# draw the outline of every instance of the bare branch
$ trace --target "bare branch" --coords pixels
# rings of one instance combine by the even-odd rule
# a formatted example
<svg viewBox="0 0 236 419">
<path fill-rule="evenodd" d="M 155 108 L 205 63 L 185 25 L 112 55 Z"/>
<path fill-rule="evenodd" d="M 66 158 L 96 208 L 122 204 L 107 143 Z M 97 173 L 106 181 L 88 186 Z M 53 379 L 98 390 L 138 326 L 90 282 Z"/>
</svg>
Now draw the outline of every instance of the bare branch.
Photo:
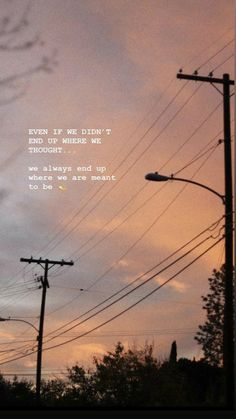
<svg viewBox="0 0 236 419">
<path fill-rule="evenodd" d="M 0 164 L 0 171 L 2 172 L 10 166 L 17 158 L 25 149 L 24 147 L 20 147 L 16 149 L 6 160 L 1 163 Z"/>
<path fill-rule="evenodd" d="M 27 89 L 25 86 L 20 92 L 16 93 L 14 93 L 9 97 L 5 99 L 0 100 L 0 107 L 10 104 L 15 101 L 19 99 L 24 96 L 27 90 Z"/>
<path fill-rule="evenodd" d="M 27 28 L 29 24 L 30 3 L 28 2 L 24 7 L 23 11 L 20 17 L 16 16 L 16 13 L 10 11 L 0 19 L 0 51 L 2 54 L 15 52 L 19 52 L 23 54 L 33 50 L 38 45 L 42 46 L 44 43 L 40 38 L 40 34 L 31 35 L 27 35 Z M 20 98 L 26 93 L 25 82 L 31 78 L 35 74 L 43 71 L 48 73 L 52 72 L 54 68 L 57 64 L 56 59 L 57 51 L 55 50 L 49 55 L 40 55 L 39 58 L 38 63 L 31 67 L 19 70 L 14 71 L 12 68 L 11 73 L 0 77 L 0 107 L 11 103 Z M 27 54 L 25 62 L 31 62 L 27 58 Z"/>
<path fill-rule="evenodd" d="M 26 71 L 21 73 L 15 74 L 9 77 L 0 80 L 0 88 L 16 89 L 20 87 L 13 84 L 16 82 L 20 81 L 21 83 L 25 81 L 26 78 L 31 77 L 36 73 L 41 72 L 39 71 L 44 71 L 49 73 L 53 71 L 53 65 L 56 63 L 45 57 L 42 62 L 42 63 L 37 66 Z M 24 96 L 27 90 L 24 86 L 20 91 L 20 92 L 15 93 L 17 92 L 10 93 L 8 98 L 0 100 L 0 107 L 11 103 L 19 99 Z"/>
<path fill-rule="evenodd" d="M 15 45 L 11 45 L 11 40 L 2 44 L 0 44 L 0 51 L 8 52 L 17 51 L 21 51 L 29 49 L 33 47 L 41 42 L 40 36 L 38 33 L 33 39 L 25 41 L 21 43 Z"/>
<path fill-rule="evenodd" d="M 30 3 L 28 3 L 24 8 L 22 16 L 19 18 L 15 24 L 13 14 L 5 15 L 0 21 L 0 37 L 5 37 L 13 35 L 18 35 L 29 25 L 28 18 L 30 10 Z"/>
</svg>

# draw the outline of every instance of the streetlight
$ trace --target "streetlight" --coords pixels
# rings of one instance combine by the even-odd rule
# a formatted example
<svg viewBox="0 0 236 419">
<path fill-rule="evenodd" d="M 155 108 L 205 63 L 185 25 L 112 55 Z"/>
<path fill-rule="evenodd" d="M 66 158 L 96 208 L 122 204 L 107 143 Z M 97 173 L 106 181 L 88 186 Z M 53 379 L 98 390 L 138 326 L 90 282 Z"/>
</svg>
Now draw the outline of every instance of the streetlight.
<svg viewBox="0 0 236 419">
<path fill-rule="evenodd" d="M 234 385 L 234 316 L 233 293 L 233 266 L 232 262 L 233 258 L 233 239 L 232 216 L 232 197 L 231 192 L 226 183 L 225 192 L 225 196 L 220 194 L 216 191 L 208 186 L 189 179 L 174 177 L 174 175 L 169 176 L 161 175 L 157 172 L 153 173 L 149 173 L 145 176 L 145 180 L 161 182 L 171 180 L 181 181 L 193 184 L 210 191 L 221 199 L 225 207 L 225 266 L 226 270 L 225 275 L 225 301 L 224 310 L 223 351 L 223 364 L 225 372 L 226 386 L 226 397 L 229 404 L 233 405 Z"/>
<path fill-rule="evenodd" d="M 39 329 L 38 329 L 30 322 L 29 321 L 17 318 L 14 318 L 10 317 L 6 318 L 0 317 L 0 322 L 9 321 L 13 321 L 22 322 L 26 324 L 32 326 L 30 327 L 34 328 L 37 333 L 37 335 L 38 347 L 37 352 L 39 352 Z M 41 371 L 38 362 L 38 357 L 37 359 L 36 376 L 36 392 L 37 394 L 37 389 L 38 383 L 42 380 L 37 378 L 40 377 L 41 377 Z"/>
<path fill-rule="evenodd" d="M 21 319 L 9 317 L 7 318 L 0 317 L 0 322 L 7 321 L 14 321 L 23 322 L 29 325 L 34 328 L 37 332 L 38 333 L 39 331 L 33 324 L 28 321 Z"/>
<path fill-rule="evenodd" d="M 208 190 L 216 195 L 222 199 L 223 205 L 225 202 L 225 197 L 213 189 L 205 185 L 195 181 L 189 179 L 174 177 L 174 175 L 169 176 L 161 175 L 157 172 L 153 173 L 148 173 L 145 177 L 146 180 L 161 182 L 170 180 L 181 181 L 193 184 Z"/>
</svg>

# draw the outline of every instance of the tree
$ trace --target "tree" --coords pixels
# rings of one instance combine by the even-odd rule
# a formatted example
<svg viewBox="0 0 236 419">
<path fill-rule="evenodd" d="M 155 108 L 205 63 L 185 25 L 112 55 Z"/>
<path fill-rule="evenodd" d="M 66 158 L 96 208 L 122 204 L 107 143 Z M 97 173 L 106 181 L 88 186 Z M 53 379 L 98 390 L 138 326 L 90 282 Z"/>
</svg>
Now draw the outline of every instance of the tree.
<svg viewBox="0 0 236 419">
<path fill-rule="evenodd" d="M 82 367 L 77 364 L 71 367 L 73 368 L 68 368 L 68 381 L 66 389 L 66 401 L 73 405 L 86 406 L 90 406 L 95 405 L 97 401 L 96 396 L 96 392 L 94 386 L 93 373 L 90 372 L 90 370 L 87 371 Z"/>
<path fill-rule="evenodd" d="M 150 406 L 155 403 L 156 397 L 157 374 L 159 368 L 159 364 L 153 356 L 153 346 L 146 344 L 143 349 L 136 349 L 136 348 L 125 350 L 122 344 L 118 342 L 113 353 L 111 352 L 103 356 L 103 360 L 94 359 L 96 370 L 93 376 L 95 388 L 99 402 L 104 405 L 123 406 Z"/>
<path fill-rule="evenodd" d="M 204 324 L 199 326 L 199 330 L 196 334 L 195 339 L 202 347 L 204 355 L 204 360 L 215 366 L 222 366 L 223 358 L 223 336 L 224 314 L 225 292 L 225 269 L 224 264 L 219 271 L 214 269 L 212 277 L 208 279 L 210 292 L 205 296 L 201 296 L 204 303 L 203 308 L 205 311 L 206 309 L 207 319 Z"/>
<path fill-rule="evenodd" d="M 11 382 L 8 382 L 9 387 L 11 396 L 11 399 L 9 405 L 19 406 L 23 406 L 27 405 L 28 407 L 30 406 L 34 406 L 35 402 L 35 394 L 33 388 L 34 388 L 33 383 L 24 379 L 19 380 L 17 376 L 15 376 Z"/>
<path fill-rule="evenodd" d="M 143 349 L 134 348 L 126 350 L 122 344 L 118 341 L 113 352 L 109 352 L 102 357 L 102 359 L 94 358 L 95 369 L 86 371 L 77 364 L 68 370 L 68 380 L 66 393 L 68 402 L 72 405 L 107 406 L 117 406 L 126 407 L 139 405 L 140 406 L 150 406 L 155 404 L 156 400 L 156 393 L 157 373 L 159 368 L 159 364 L 153 356 L 153 346 L 146 344 Z"/>
<path fill-rule="evenodd" d="M 67 387 L 65 382 L 61 379 L 53 379 L 47 381 L 43 380 L 41 384 L 41 401 L 43 406 L 52 406 L 63 405 L 66 394 Z"/>
<path fill-rule="evenodd" d="M 26 0 L 18 1 L 0 0 L 0 59 L 2 64 L 0 74 L 0 109 L 11 104 L 26 94 L 30 80 L 36 74 L 42 72 L 51 73 L 57 64 L 56 59 L 56 51 L 49 52 L 44 53 L 41 51 L 45 49 L 45 43 L 42 39 L 40 33 L 36 33 L 30 21 L 30 14 L 32 2 Z M 6 159 L 0 162 L 0 171 L 2 172 L 8 168 L 18 157 L 23 152 L 25 148 L 19 145 Z M 5 190 L 1 189 L 1 194 L 5 194 Z M 13 61 L 13 57 L 18 58 Z M 1 195 L 0 200 L 3 200 Z"/>
<path fill-rule="evenodd" d="M 0 406 L 6 408 L 4 407 L 8 407 L 33 406 L 35 398 L 34 395 L 33 385 L 30 381 L 24 380 L 18 380 L 17 376 L 14 377 L 12 381 L 5 379 L 0 373 Z"/>
<path fill-rule="evenodd" d="M 184 358 L 176 359 L 176 346 L 172 344 L 173 357 L 169 360 L 158 362 L 153 356 L 153 345 L 146 345 L 141 349 L 134 348 L 125 350 L 123 345 L 118 342 L 113 351 L 106 354 L 100 359 L 94 358 L 95 368 L 91 370 L 86 370 L 77 364 L 68 369 L 67 379 L 55 379 L 42 382 L 41 394 L 43 407 L 58 408 L 70 407 L 89 408 L 119 407 L 123 408 L 136 407 L 161 407 L 165 408 L 176 407 L 199 406 L 212 407 L 224 405 L 223 388 L 223 370 L 217 366 L 213 366 L 203 360 L 193 361 Z M 0 407 L 34 407 L 36 402 L 35 393 L 35 384 L 24 380 L 19 381 L 16 376 L 12 381 L 5 379 L 0 373 Z"/>
<path fill-rule="evenodd" d="M 169 358 L 169 362 L 172 363 L 176 363 L 177 361 L 177 345 L 175 340 L 172 344 Z"/>
</svg>

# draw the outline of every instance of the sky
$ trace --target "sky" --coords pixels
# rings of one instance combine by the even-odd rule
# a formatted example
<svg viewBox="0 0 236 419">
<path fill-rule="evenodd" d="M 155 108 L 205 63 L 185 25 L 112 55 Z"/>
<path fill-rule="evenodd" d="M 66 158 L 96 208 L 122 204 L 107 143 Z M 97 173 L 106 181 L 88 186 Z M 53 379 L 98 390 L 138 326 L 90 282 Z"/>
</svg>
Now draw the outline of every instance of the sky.
<svg viewBox="0 0 236 419">
<path fill-rule="evenodd" d="M 177 181 L 163 183 L 149 182 L 144 178 L 147 173 L 157 171 L 168 176 L 173 174 L 205 184 L 224 194 L 223 145 L 217 143 L 222 137 L 223 119 L 222 96 L 212 85 L 177 80 L 176 75 L 180 69 L 190 75 L 197 69 L 200 75 L 207 75 L 213 70 L 217 78 L 228 72 L 234 79 L 233 54 L 233 1 L 229 0 L 51 0 L 31 1 L 1 0 L 1 27 L 11 28 L 21 21 L 20 31 L 9 34 L 0 33 L 0 50 L 2 65 L 0 84 L 1 155 L 0 168 L 1 287 L 0 316 L 21 319 L 38 326 L 41 298 L 41 292 L 35 279 L 44 272 L 41 267 L 20 263 L 20 257 L 74 260 L 74 267 L 53 267 L 49 273 L 50 287 L 47 292 L 44 335 L 44 349 L 95 329 L 92 333 L 57 348 L 45 350 L 43 354 L 43 369 L 45 373 L 63 371 L 76 362 L 86 367 L 91 366 L 93 357 L 100 357 L 107 351 L 112 351 L 119 339 L 126 347 L 134 345 L 141 347 L 147 342 L 153 343 L 158 360 L 169 356 L 171 342 L 177 341 L 178 357 L 201 358 L 201 349 L 194 339 L 199 324 L 204 323 L 201 296 L 207 293 L 208 281 L 213 269 L 219 269 L 224 260 L 224 246 L 223 241 L 156 292 L 122 315 L 103 326 L 99 326 L 129 307 L 169 279 L 222 236 L 222 221 L 214 225 L 223 215 L 224 207 L 218 197 L 201 188 Z M 0 322 L 0 346 L 0 370 L 4 373 L 34 373 L 36 354 L 10 361 L 35 349 L 35 331 L 24 322 Z M 32 155 L 28 151 L 28 129 L 54 129 L 109 128 L 112 134 L 103 136 L 102 144 L 68 146 L 63 154 Z M 52 190 L 29 190 L 28 166 L 49 166 L 104 166 L 108 175 L 115 174 L 117 180 L 102 182 L 63 182 L 63 191 L 55 181 Z M 74 320 L 125 286 L 128 291 L 151 275 L 144 276 L 132 286 L 132 281 L 148 271 L 153 274 L 211 235 L 207 241 L 134 292 L 84 323 L 57 337 L 59 326 L 61 332 L 76 324 Z M 158 268 L 154 267 L 213 224 L 213 227 Z M 231 114 L 233 120 L 233 99 Z"/>
</svg>

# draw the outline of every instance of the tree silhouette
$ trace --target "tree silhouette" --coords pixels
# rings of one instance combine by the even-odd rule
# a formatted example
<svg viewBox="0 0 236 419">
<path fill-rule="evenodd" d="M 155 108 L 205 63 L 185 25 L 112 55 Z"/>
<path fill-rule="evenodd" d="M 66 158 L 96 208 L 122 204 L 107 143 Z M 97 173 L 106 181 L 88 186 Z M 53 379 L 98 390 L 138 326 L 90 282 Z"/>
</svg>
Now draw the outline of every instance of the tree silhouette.
<svg viewBox="0 0 236 419">
<path fill-rule="evenodd" d="M 113 353 L 111 352 L 103 356 L 102 360 L 94 359 L 96 369 L 93 375 L 93 385 L 99 402 L 104 405 L 122 406 L 147 405 L 151 405 L 156 401 L 157 383 L 157 374 L 159 367 L 159 363 L 153 356 L 153 346 L 146 344 L 143 349 L 134 348 L 126 350 L 122 344 L 118 342 Z"/>
<path fill-rule="evenodd" d="M 56 52 L 51 53 L 47 55 L 42 54 L 41 48 L 44 47 L 44 43 L 39 33 L 32 32 L 32 28 L 30 22 L 30 3 L 25 1 L 19 2 L 13 1 L 9 2 L 2 0 L 0 6 L 0 52 L 1 62 L 5 63 L 5 66 L 2 66 L 0 78 L 0 106 L 8 104 L 19 98 L 26 93 L 27 85 L 30 78 L 36 73 L 42 71 L 47 72 L 51 72 L 56 64 L 55 58 Z M 35 64 L 31 64 L 22 65 L 22 63 L 29 62 L 30 54 L 39 47 L 37 54 L 38 58 Z M 14 64 L 12 57 L 17 57 L 17 64 Z"/>
<path fill-rule="evenodd" d="M 77 364 L 68 369 L 68 373 L 64 380 L 57 378 L 42 381 L 41 396 L 42 406 L 52 408 L 76 407 L 81 408 L 107 408 L 154 407 L 167 408 L 174 407 L 201 406 L 210 407 L 222 406 L 224 402 L 223 389 L 223 373 L 222 368 L 211 365 L 203 360 L 195 361 L 184 358 L 174 361 L 174 356 L 171 363 L 169 359 L 161 362 L 153 356 L 153 345 L 146 344 L 142 349 L 133 348 L 125 350 L 124 346 L 118 341 L 114 350 L 103 355 L 101 359 L 94 358 L 95 368 L 86 370 Z M 0 407 L 36 407 L 35 384 L 25 380 L 20 380 L 16 377 L 12 380 L 5 379 L 0 373 Z M 172 343 L 172 348 L 176 347 Z"/>
<path fill-rule="evenodd" d="M 20 380 L 15 376 L 11 381 L 4 378 L 0 372 L 0 407 L 13 407 L 27 406 L 29 407 L 34 405 L 34 401 L 35 399 L 34 394 L 33 385 L 30 381 L 24 380 Z"/>
<path fill-rule="evenodd" d="M 40 33 L 36 33 L 30 20 L 31 4 L 28 0 L 16 1 L 0 0 L 0 57 L 1 61 L 0 84 L 0 109 L 11 104 L 26 94 L 31 78 L 36 74 L 43 72 L 52 72 L 57 64 L 56 59 L 56 51 L 48 52 L 45 53 L 45 42 L 43 41 Z M 18 146 L 6 159 L 0 162 L 0 171 L 3 172 L 13 163 L 24 150 L 24 147 Z"/>
<path fill-rule="evenodd" d="M 223 336 L 224 314 L 225 290 L 225 269 L 224 264 L 219 271 L 214 269 L 212 277 L 208 279 L 210 292 L 205 296 L 201 296 L 204 303 L 203 308 L 205 311 L 206 309 L 207 319 L 204 324 L 199 326 L 199 330 L 196 334 L 195 339 L 202 347 L 204 355 L 204 360 L 215 366 L 221 366 L 223 361 Z"/>
<path fill-rule="evenodd" d="M 68 382 L 66 394 L 66 401 L 71 403 L 72 405 L 74 404 L 86 406 L 89 405 L 95 405 L 97 401 L 96 396 L 96 391 L 94 387 L 94 382 L 93 375 L 89 370 L 87 371 L 82 367 L 77 364 L 71 367 L 73 368 L 68 368 Z"/>
<path fill-rule="evenodd" d="M 170 363 L 176 363 L 177 361 L 177 346 L 176 341 L 174 341 L 171 346 L 171 348 L 169 360 Z"/>
</svg>

